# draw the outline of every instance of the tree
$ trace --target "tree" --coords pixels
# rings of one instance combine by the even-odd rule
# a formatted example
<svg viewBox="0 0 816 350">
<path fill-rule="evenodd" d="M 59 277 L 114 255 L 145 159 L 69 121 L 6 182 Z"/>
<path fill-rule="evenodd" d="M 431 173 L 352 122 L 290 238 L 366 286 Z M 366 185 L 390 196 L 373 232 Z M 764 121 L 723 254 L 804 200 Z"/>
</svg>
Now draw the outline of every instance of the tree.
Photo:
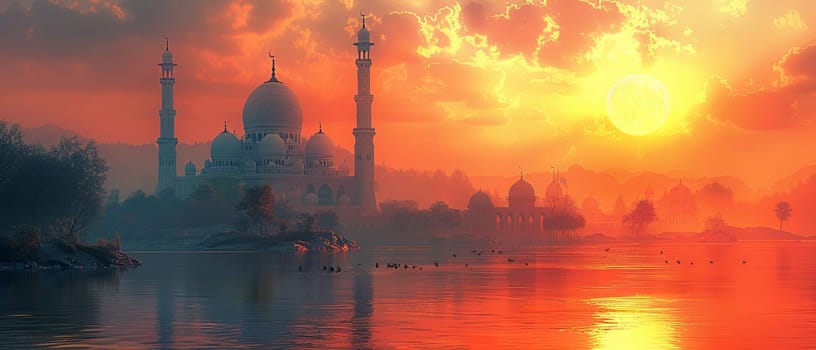
<svg viewBox="0 0 816 350">
<path fill-rule="evenodd" d="M 554 232 L 557 234 L 567 235 L 571 232 L 574 232 L 586 226 L 586 221 L 584 217 L 578 210 L 573 200 L 569 196 L 565 196 L 555 201 L 555 204 L 549 212 L 545 212 L 543 223 L 543 229 Z"/>
<path fill-rule="evenodd" d="M 243 211 L 249 219 L 251 225 L 257 226 L 261 235 L 265 234 L 267 226 L 270 224 L 273 218 L 275 197 L 269 185 L 247 188 L 244 197 L 235 208 L 239 211 Z"/>
<path fill-rule="evenodd" d="M 717 213 L 716 215 L 713 215 L 706 218 L 704 224 L 704 231 L 707 233 L 723 233 L 727 230 L 727 225 L 721 213 Z"/>
<path fill-rule="evenodd" d="M 777 203 L 777 204 L 774 210 L 777 217 L 780 221 L 780 231 L 782 230 L 782 226 L 784 222 L 789 218 L 792 212 L 791 205 L 786 201 L 781 201 Z"/>
<path fill-rule="evenodd" d="M 432 203 L 428 210 L 428 215 L 430 222 L 434 229 L 453 230 L 457 228 L 461 225 L 462 220 L 460 211 L 449 207 L 448 204 L 443 201 L 437 201 Z"/>
<path fill-rule="evenodd" d="M 629 226 L 632 233 L 639 236 L 643 229 L 643 228 L 651 224 L 657 220 L 655 208 L 652 202 L 647 200 L 639 200 L 636 204 L 634 209 L 629 213 L 624 215 L 622 219 L 623 224 Z"/>
<path fill-rule="evenodd" d="M 734 209 L 735 203 L 734 195 L 733 191 L 729 188 L 716 181 L 714 181 L 702 187 L 696 194 L 698 204 L 701 210 L 704 214 L 713 215 L 718 212 L 728 214 Z"/>
<path fill-rule="evenodd" d="M 0 226 L 10 227 L 23 224 L 35 225 L 43 234 L 54 234 L 70 242 L 77 242 L 84 234 L 86 227 L 98 216 L 106 195 L 104 185 L 107 167 L 104 161 L 98 154 L 96 146 L 92 141 L 83 146 L 76 138 L 64 138 L 48 151 L 40 146 L 28 146 L 23 143 L 19 127 L 0 121 L 0 170 L 0 198 L 14 199 L 0 202 Z"/>
<path fill-rule="evenodd" d="M 62 238 L 70 242 L 77 242 L 84 235 L 86 227 L 98 216 L 106 195 L 104 184 L 108 168 L 104 160 L 98 154 L 96 145 L 92 140 L 84 148 L 76 137 L 71 138 L 63 138 L 61 142 L 52 148 L 49 154 L 60 166 L 59 174 L 63 181 L 61 195 L 65 205 L 52 223 L 55 232 Z"/>
</svg>

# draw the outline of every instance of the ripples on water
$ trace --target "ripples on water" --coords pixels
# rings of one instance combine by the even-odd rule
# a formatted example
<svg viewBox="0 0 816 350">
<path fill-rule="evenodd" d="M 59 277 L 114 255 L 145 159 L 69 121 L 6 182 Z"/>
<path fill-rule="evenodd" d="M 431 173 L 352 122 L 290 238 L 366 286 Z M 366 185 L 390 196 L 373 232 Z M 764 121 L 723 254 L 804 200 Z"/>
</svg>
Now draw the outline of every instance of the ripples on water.
<svg viewBox="0 0 816 350">
<path fill-rule="evenodd" d="M 787 349 L 816 347 L 816 254 L 816 242 L 745 242 L 736 244 L 620 244 L 609 246 L 594 245 L 514 248 L 503 247 L 503 254 L 490 253 L 489 247 L 446 248 L 425 246 L 373 248 L 347 254 L 315 255 L 243 253 L 134 253 L 145 263 L 142 268 L 126 271 L 0 272 L 0 348 L 289 348 L 464 349 L 468 348 L 559 349 Z M 341 273 L 322 272 L 322 265 L 342 267 Z M 385 269 L 390 262 L 410 265 L 408 269 Z M 486 250 L 481 256 L 470 253 L 472 249 Z"/>
</svg>

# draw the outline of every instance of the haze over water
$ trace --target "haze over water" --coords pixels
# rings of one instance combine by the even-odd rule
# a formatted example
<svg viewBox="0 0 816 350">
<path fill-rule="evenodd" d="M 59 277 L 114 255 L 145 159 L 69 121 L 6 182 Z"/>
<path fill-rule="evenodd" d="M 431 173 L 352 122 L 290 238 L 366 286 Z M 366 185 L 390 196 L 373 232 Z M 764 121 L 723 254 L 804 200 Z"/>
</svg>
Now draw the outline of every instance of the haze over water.
<svg viewBox="0 0 816 350">
<path fill-rule="evenodd" d="M 424 246 L 373 247 L 345 254 L 307 255 L 260 253 L 134 253 L 145 265 L 128 271 L 0 272 L 0 348 L 59 347 L 104 348 L 362 348 L 391 349 L 414 348 L 451 349 L 483 348 L 634 349 L 687 349 L 816 348 L 816 257 L 812 253 L 816 242 L 797 242 L 744 242 L 733 244 L 680 244 L 660 243 L 525 247 L 501 247 L 503 255 L 490 253 L 491 247 L 448 248 Z M 342 266 L 340 273 L 321 272 L 322 265 Z M 408 269 L 386 269 L 388 262 L 410 265 Z M 470 253 L 473 249 L 486 251 L 480 256 Z"/>
</svg>

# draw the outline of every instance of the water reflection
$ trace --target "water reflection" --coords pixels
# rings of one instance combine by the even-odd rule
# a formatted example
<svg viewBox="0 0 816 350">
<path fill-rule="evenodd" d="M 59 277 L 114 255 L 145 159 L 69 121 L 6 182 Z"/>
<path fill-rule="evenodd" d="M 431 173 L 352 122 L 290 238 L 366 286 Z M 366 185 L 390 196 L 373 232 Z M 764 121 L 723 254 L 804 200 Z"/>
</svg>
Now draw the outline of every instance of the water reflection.
<svg viewBox="0 0 816 350">
<path fill-rule="evenodd" d="M 103 294 L 117 291 L 122 271 L 112 270 L 80 271 L 38 272 L 3 272 L 0 276 L 0 338 L 7 344 L 24 344 L 29 347 L 37 346 L 48 347 L 56 344 L 81 342 L 85 339 L 99 337 L 100 311 L 99 301 Z"/>
<path fill-rule="evenodd" d="M 674 319 L 675 310 L 670 307 L 671 301 L 655 299 L 649 296 L 628 296 L 620 297 L 590 299 L 588 303 L 596 306 L 600 309 L 595 315 L 596 321 L 591 330 L 594 349 L 613 350 L 663 349 L 676 349 L 680 348 L 677 337 L 677 330 L 680 326 Z"/>
<path fill-rule="evenodd" d="M 37 273 L 0 272 L 0 348 L 62 347 L 148 349 L 207 348 L 351 348 L 359 349 L 422 348 L 444 349 L 487 348 L 541 349 L 788 348 L 816 348 L 816 243 L 761 242 L 757 243 L 695 245 L 623 244 L 610 247 L 578 246 L 504 248 L 504 255 L 451 254 L 452 247 L 377 247 L 350 254 L 136 253 L 146 264 L 134 271 L 76 271 Z M 664 264 L 665 258 L 702 262 L 694 265 Z M 386 262 L 415 265 L 419 268 L 386 269 Z M 341 273 L 321 271 L 323 265 L 343 268 Z"/>
<path fill-rule="evenodd" d="M 374 288 L 373 277 L 371 272 L 365 269 L 360 269 L 354 273 L 354 313 L 351 322 L 352 326 L 351 339 L 351 344 L 354 349 L 371 349 L 375 347 L 371 344 L 372 332 L 372 317 L 374 313 Z"/>
</svg>

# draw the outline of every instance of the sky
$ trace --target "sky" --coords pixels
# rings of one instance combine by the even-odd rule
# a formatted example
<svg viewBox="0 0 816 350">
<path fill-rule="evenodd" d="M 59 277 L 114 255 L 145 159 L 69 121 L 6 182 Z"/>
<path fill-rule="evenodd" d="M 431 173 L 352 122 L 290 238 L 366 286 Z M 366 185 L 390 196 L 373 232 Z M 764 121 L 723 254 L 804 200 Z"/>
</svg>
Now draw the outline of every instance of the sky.
<svg viewBox="0 0 816 350">
<path fill-rule="evenodd" d="M 353 1 L 217 0 L 199 1 L 75 0 L 0 1 L 0 118 L 29 127 L 54 124 L 106 143 L 153 144 L 158 134 L 160 58 L 167 36 L 176 61 L 176 135 L 184 143 L 209 142 L 223 127 L 223 122 L 242 134 L 241 114 L 245 98 L 270 75 L 269 50 L 277 56 L 277 76 L 298 95 L 304 114 L 303 135 L 316 133 L 319 124 L 342 148 L 353 149 L 355 73 L 355 38 L 361 11 L 368 13 L 367 25 L 372 34 L 372 89 L 377 163 L 399 168 L 462 170 L 475 175 L 504 175 L 581 165 L 587 168 L 668 171 L 710 176 L 733 175 L 755 186 L 764 186 L 807 165 L 816 164 L 812 143 L 816 80 L 816 4 L 809 1 L 725 0 L 676 1 L 570 0 L 530 1 Z M 650 134 L 634 136 L 618 130 L 609 120 L 605 100 L 616 81 L 633 74 L 648 74 L 664 85 L 671 101 L 666 123 Z"/>
</svg>

